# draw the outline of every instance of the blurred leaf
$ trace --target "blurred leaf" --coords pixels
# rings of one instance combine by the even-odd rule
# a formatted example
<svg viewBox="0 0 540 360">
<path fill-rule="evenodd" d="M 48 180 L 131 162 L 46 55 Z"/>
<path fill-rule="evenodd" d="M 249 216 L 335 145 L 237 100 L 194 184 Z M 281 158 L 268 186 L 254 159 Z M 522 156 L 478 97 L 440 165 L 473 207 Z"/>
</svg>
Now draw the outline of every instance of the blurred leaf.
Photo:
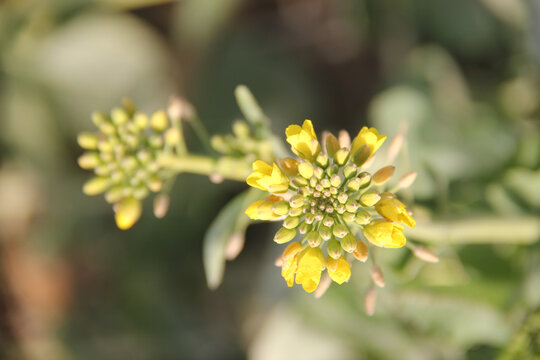
<svg viewBox="0 0 540 360">
<path fill-rule="evenodd" d="M 512 168 L 506 173 L 503 180 L 505 185 L 518 195 L 522 200 L 535 209 L 540 209 L 540 170 L 535 171 L 527 168 Z"/>
<path fill-rule="evenodd" d="M 233 235 L 237 233 L 244 233 L 250 222 L 249 218 L 244 213 L 245 209 L 253 202 L 263 198 L 264 193 L 256 189 L 249 189 L 238 195 L 232 200 L 221 210 L 208 229 L 203 240 L 203 261 L 207 282 L 210 289 L 215 289 L 221 284 L 224 274 L 226 258 L 226 248 L 227 244 Z"/>
</svg>

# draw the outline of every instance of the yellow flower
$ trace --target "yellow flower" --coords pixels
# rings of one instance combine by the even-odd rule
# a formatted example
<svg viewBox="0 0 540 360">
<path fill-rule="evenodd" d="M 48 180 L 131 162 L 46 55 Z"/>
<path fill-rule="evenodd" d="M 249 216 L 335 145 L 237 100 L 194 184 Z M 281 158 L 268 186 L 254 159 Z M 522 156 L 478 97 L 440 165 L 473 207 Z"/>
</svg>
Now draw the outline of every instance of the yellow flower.
<svg viewBox="0 0 540 360">
<path fill-rule="evenodd" d="M 252 166 L 254 172 L 247 177 L 247 182 L 250 186 L 273 193 L 283 193 L 287 191 L 289 186 L 289 179 L 279 168 L 275 162 L 272 166 L 258 159 Z"/>
<path fill-rule="evenodd" d="M 416 222 L 412 216 L 407 212 L 405 205 L 393 196 L 393 194 L 386 193 L 381 195 L 381 199 L 375 206 L 376 211 L 382 216 L 391 221 L 403 223 L 409 227 L 413 228 L 416 226 Z"/>
<path fill-rule="evenodd" d="M 391 222 L 385 219 L 376 219 L 366 226 L 363 231 L 364 235 L 370 242 L 379 247 L 394 248 L 398 248 L 403 247 L 406 243 L 406 239 L 403 233 L 403 226 Z"/>
<path fill-rule="evenodd" d="M 302 126 L 296 125 L 290 125 L 286 130 L 287 141 L 291 146 L 292 151 L 297 155 L 309 161 L 314 161 L 321 150 L 321 147 L 318 141 L 311 120 L 305 120 Z"/>
<path fill-rule="evenodd" d="M 117 205 L 115 219 L 118 227 L 122 230 L 126 230 L 133 226 L 136 221 L 140 218 L 142 211 L 142 206 L 141 201 L 132 197 L 121 200 Z"/>
<path fill-rule="evenodd" d="M 352 143 L 351 154 L 353 154 L 357 151 L 364 145 L 368 146 L 369 152 L 368 158 L 376 152 L 378 148 L 382 145 L 386 138 L 385 134 L 381 136 L 375 128 L 371 128 L 363 127 L 354 139 Z"/>
<path fill-rule="evenodd" d="M 273 207 L 276 202 L 284 200 L 283 198 L 276 196 L 272 195 L 264 200 L 260 200 L 253 203 L 245 210 L 246 215 L 250 218 L 254 220 L 273 220 L 281 218 L 283 216 L 278 215 L 273 212 Z"/>
<path fill-rule="evenodd" d="M 293 242 L 287 246 L 282 255 L 282 259 L 283 261 L 281 274 L 287 283 L 288 287 L 292 287 L 293 286 L 295 274 L 297 269 L 298 255 L 302 248 L 301 244 L 297 242 Z"/>
<path fill-rule="evenodd" d="M 333 281 L 341 285 L 341 284 L 349 279 L 351 275 L 351 270 L 350 265 L 343 256 L 336 260 L 329 256 L 328 255 L 327 260 L 327 270 L 330 277 Z"/>
<path fill-rule="evenodd" d="M 306 292 L 311 293 L 316 289 L 320 281 L 321 274 L 325 263 L 323 254 L 320 248 L 309 248 L 304 252 L 299 255 L 296 277 L 296 283 L 301 284 Z"/>
</svg>

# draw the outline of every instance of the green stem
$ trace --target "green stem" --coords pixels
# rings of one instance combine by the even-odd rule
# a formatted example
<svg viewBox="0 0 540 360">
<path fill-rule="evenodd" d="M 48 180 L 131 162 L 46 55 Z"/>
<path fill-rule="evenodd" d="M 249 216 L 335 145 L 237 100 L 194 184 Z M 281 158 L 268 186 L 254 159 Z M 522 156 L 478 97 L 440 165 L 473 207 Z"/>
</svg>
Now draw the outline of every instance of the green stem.
<svg viewBox="0 0 540 360">
<path fill-rule="evenodd" d="M 209 176 L 215 174 L 219 174 L 225 179 L 244 182 L 249 174 L 251 173 L 251 165 L 243 161 L 230 158 L 221 158 L 217 159 L 205 156 L 196 155 L 178 156 L 163 154 L 157 160 L 160 166 L 163 168 L 169 169 L 178 173 L 190 173 Z"/>
</svg>

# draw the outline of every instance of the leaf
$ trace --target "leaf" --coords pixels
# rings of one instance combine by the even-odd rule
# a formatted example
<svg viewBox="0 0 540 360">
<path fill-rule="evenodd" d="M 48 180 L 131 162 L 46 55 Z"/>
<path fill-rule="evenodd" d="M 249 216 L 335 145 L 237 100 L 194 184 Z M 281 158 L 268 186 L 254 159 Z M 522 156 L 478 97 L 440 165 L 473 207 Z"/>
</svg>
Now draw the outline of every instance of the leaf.
<svg viewBox="0 0 540 360">
<path fill-rule="evenodd" d="M 238 195 L 225 206 L 211 224 L 205 235 L 203 242 L 203 263 L 208 287 L 213 290 L 217 289 L 222 282 L 225 270 L 226 254 L 226 248 L 229 241 L 233 235 L 244 232 L 251 221 L 244 212 L 248 205 L 255 201 L 262 199 L 265 194 L 259 190 L 255 189 L 250 189 Z"/>
</svg>

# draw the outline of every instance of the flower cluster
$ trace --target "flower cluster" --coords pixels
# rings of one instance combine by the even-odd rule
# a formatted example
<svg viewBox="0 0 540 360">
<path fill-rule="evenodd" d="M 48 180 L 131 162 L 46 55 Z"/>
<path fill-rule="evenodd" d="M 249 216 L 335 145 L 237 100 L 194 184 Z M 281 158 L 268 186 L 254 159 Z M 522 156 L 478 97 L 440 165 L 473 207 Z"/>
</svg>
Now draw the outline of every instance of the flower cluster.
<svg viewBox="0 0 540 360">
<path fill-rule="evenodd" d="M 211 144 L 212 148 L 222 155 L 232 157 L 244 157 L 251 162 L 256 159 L 269 160 L 273 158 L 273 150 L 270 141 L 256 133 L 252 132 L 249 125 L 244 121 L 238 120 L 233 123 L 231 134 L 221 135 L 214 135 L 211 139 Z"/>
<path fill-rule="evenodd" d="M 404 247 L 406 240 L 401 223 L 412 228 L 417 224 L 405 206 L 391 192 L 381 192 L 382 187 L 393 175 L 394 167 L 387 166 L 372 174 L 366 170 L 373 157 L 386 138 L 374 128 L 363 127 L 352 141 L 345 132 L 338 138 L 329 133 L 324 135 L 323 146 L 319 143 L 311 121 L 307 119 L 302 126 L 292 125 L 286 129 L 287 141 L 298 158 L 286 158 L 270 165 L 260 160 L 253 162 L 253 172 L 247 179 L 248 185 L 269 192 L 270 196 L 249 206 L 245 213 L 252 219 L 265 220 L 283 220 L 283 227 L 275 233 L 274 241 L 280 244 L 289 242 L 280 259 L 282 275 L 290 288 L 295 282 L 302 285 L 305 291 L 312 292 L 318 287 L 324 270 L 334 282 L 341 284 L 349 280 L 351 273 L 350 260 L 355 259 L 365 262 L 368 256 L 367 242 L 379 247 L 394 248 Z M 290 242 L 300 234 L 301 240 Z"/>
<path fill-rule="evenodd" d="M 101 113 L 93 114 L 92 119 L 99 131 L 95 133 L 81 133 L 78 137 L 78 144 L 87 151 L 77 160 L 81 168 L 95 171 L 95 176 L 84 184 L 83 190 L 86 195 L 96 195 L 104 193 L 106 201 L 115 205 L 116 221 L 119 228 L 126 229 L 132 226 L 138 219 L 141 213 L 141 200 L 153 192 L 161 191 L 164 181 L 171 176 L 167 172 L 160 169 L 157 160 L 159 154 L 173 147 L 181 141 L 181 134 L 179 129 L 171 124 L 171 118 L 163 111 L 156 112 L 151 116 L 136 111 L 131 104 L 127 103 L 124 107 L 115 108 L 109 115 Z"/>
</svg>

